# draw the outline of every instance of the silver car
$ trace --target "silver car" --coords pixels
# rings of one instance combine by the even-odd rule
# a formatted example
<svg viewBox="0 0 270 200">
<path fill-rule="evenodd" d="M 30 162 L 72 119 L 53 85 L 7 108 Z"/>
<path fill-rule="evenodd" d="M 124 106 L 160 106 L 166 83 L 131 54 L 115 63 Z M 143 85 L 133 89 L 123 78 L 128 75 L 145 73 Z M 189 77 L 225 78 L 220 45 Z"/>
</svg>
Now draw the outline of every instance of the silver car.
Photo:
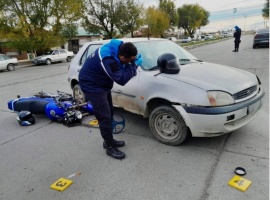
<svg viewBox="0 0 270 200">
<path fill-rule="evenodd" d="M 188 135 L 195 137 L 211 137 L 220 135 L 231 132 L 242 127 L 255 118 L 262 105 L 262 99 L 264 95 L 259 78 L 255 74 L 235 68 L 201 61 L 175 43 L 169 40 L 157 38 L 125 38 L 123 42 L 132 41 L 144 58 L 142 65 L 137 70 L 137 76 L 133 77 L 125 86 L 121 86 L 115 83 L 113 87 L 112 92 L 114 106 L 123 108 L 126 110 L 143 116 L 149 118 L 149 127 L 156 139 L 163 143 L 170 145 L 178 145 L 182 143 L 187 139 Z M 88 56 L 94 54 L 95 50 L 103 44 L 109 42 L 109 40 L 86 43 L 79 51 L 70 64 L 68 74 L 68 80 L 71 87 L 75 98 L 79 102 L 85 101 L 84 96 L 78 84 L 78 73 Z M 157 58 L 164 53 L 171 53 L 178 57 L 181 65 L 180 70 L 178 74 L 161 73 L 157 65 Z"/>
<path fill-rule="evenodd" d="M 44 55 L 40 56 L 37 57 L 33 59 L 33 63 L 36 65 L 43 64 L 50 65 L 52 63 L 65 61 L 70 62 L 71 60 L 74 56 L 73 52 L 68 51 L 64 49 L 57 49 L 55 50 L 51 50 L 46 52 Z"/>
<path fill-rule="evenodd" d="M 15 70 L 15 66 L 19 63 L 18 62 L 17 58 L 12 58 L 3 54 L 0 54 L 0 70 L 4 70 L 13 71 Z"/>
</svg>

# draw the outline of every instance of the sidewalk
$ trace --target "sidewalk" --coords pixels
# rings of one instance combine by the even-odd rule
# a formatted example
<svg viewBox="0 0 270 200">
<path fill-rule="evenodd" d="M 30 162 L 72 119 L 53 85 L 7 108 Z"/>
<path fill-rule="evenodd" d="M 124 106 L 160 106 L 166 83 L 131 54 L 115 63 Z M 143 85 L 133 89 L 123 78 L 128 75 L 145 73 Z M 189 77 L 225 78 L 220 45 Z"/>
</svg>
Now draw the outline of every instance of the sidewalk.
<svg viewBox="0 0 270 200">
<path fill-rule="evenodd" d="M 30 60 L 18 60 L 18 66 L 17 64 L 16 68 L 22 68 L 32 66 L 34 66 L 33 62 Z"/>
</svg>

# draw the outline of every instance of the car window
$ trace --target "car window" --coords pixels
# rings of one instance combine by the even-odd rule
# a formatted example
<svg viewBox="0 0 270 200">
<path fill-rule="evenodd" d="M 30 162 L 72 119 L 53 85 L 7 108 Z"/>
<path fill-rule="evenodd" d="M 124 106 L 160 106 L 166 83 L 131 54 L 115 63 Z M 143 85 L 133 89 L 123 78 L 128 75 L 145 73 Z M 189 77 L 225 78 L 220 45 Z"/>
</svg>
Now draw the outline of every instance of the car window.
<svg viewBox="0 0 270 200">
<path fill-rule="evenodd" d="M 53 54 L 51 55 L 59 55 L 59 51 L 58 50 L 54 50 Z"/>
<path fill-rule="evenodd" d="M 0 60 L 6 60 L 11 59 L 11 57 L 4 55 L 0 55 Z"/>
<path fill-rule="evenodd" d="M 60 49 L 60 54 L 66 54 L 66 51 L 62 49 Z"/>
<path fill-rule="evenodd" d="M 52 50 L 49 51 L 44 54 L 45 55 L 52 55 L 54 51 Z"/>
<path fill-rule="evenodd" d="M 148 70 L 157 66 L 157 60 L 159 56 L 165 53 L 171 53 L 178 57 L 180 61 L 180 64 L 186 64 L 192 61 L 196 60 L 198 59 L 174 42 L 170 41 L 166 40 L 164 41 L 158 41 L 138 42 L 134 43 L 138 50 L 138 53 L 141 53 L 143 56 L 142 68 L 146 70 Z"/>
<path fill-rule="evenodd" d="M 80 63 L 81 67 L 85 62 L 86 60 L 89 56 L 93 56 L 95 52 L 95 50 L 101 46 L 103 45 L 101 44 L 91 44 L 85 51 L 81 58 Z"/>
<path fill-rule="evenodd" d="M 269 33 L 269 29 L 258 29 L 257 33 Z"/>
</svg>

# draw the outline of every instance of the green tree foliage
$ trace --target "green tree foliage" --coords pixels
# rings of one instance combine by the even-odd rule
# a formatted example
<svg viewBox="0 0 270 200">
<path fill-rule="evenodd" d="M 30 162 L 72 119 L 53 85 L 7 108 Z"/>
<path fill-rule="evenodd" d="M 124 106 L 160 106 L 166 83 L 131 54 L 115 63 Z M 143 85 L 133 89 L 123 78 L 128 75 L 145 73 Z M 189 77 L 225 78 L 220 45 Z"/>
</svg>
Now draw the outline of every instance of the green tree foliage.
<svg viewBox="0 0 270 200">
<path fill-rule="evenodd" d="M 165 29 L 166 31 L 169 27 L 170 22 L 169 15 L 163 11 L 160 10 L 154 7 L 149 7 L 146 11 L 145 20 L 146 25 L 147 23 L 147 34 L 148 36 L 159 37 L 163 37 L 164 35 Z"/>
<path fill-rule="evenodd" d="M 134 0 L 128 0 L 120 3 L 118 8 L 119 19 L 115 24 L 117 28 L 120 32 L 122 36 L 123 36 L 129 33 L 131 34 L 131 37 L 134 37 L 133 32 L 139 29 L 143 22 L 142 18 L 141 13 L 143 9 L 143 5 L 135 3 Z"/>
<path fill-rule="evenodd" d="M 60 32 L 61 35 L 65 38 L 66 38 L 70 39 L 78 34 L 77 29 L 78 31 L 78 25 L 74 23 L 70 23 L 66 22 L 68 23 L 63 24 L 63 26 Z"/>
<path fill-rule="evenodd" d="M 269 19 L 269 0 L 266 0 L 266 4 L 265 2 L 264 7 L 262 10 L 262 15 L 265 19 Z"/>
<path fill-rule="evenodd" d="M 209 22 L 208 20 L 210 13 L 207 11 L 202 7 L 197 4 L 186 4 L 176 10 L 179 16 L 178 27 L 179 28 L 183 28 L 187 34 L 192 35 L 197 31 L 195 30 L 203 26 L 206 26 Z"/>
<path fill-rule="evenodd" d="M 80 18 L 82 11 L 82 0 L 9 0 L 10 1 L 0 0 L 0 8 L 2 15 L 0 22 L 0 36 L 8 40 L 7 46 L 15 48 L 24 51 L 30 51 L 32 52 L 37 50 L 41 51 L 53 47 L 63 45 L 66 39 L 61 35 L 65 22 L 71 22 Z"/>
<path fill-rule="evenodd" d="M 140 10 L 142 6 L 138 4 L 136 4 L 134 0 L 85 0 L 86 14 L 83 21 L 83 26 L 88 32 L 97 33 L 101 32 L 105 32 L 108 38 L 112 38 L 116 36 L 118 30 L 121 34 L 125 34 L 128 32 L 133 32 L 133 30 L 139 26 L 141 22 L 139 18 Z"/>
<path fill-rule="evenodd" d="M 159 0 L 159 8 L 160 10 L 165 12 L 165 13 L 169 14 L 170 23 L 169 23 L 170 25 L 170 27 L 172 30 L 174 26 L 177 26 L 178 20 L 178 15 L 176 9 L 176 7 L 173 1 L 171 0 Z"/>
</svg>

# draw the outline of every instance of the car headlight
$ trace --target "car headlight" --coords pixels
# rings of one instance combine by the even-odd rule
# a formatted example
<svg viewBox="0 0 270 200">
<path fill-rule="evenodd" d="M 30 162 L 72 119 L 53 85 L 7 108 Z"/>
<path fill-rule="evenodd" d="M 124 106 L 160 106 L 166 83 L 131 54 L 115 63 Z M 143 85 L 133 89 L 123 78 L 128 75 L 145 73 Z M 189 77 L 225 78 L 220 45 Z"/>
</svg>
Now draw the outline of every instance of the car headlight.
<svg viewBox="0 0 270 200">
<path fill-rule="evenodd" d="M 221 91 L 207 91 L 207 96 L 212 107 L 213 106 L 218 106 L 229 105 L 234 103 L 234 100 L 232 96 L 228 93 Z"/>
</svg>

